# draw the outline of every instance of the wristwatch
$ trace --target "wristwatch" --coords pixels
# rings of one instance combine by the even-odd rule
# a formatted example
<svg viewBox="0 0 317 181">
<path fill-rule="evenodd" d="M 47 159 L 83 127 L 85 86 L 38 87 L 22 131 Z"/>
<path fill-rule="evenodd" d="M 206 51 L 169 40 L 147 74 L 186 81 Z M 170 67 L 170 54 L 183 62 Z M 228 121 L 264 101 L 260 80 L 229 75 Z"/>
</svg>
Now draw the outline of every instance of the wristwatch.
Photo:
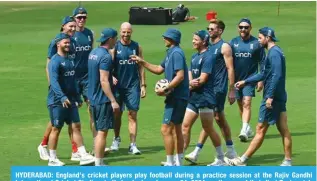
<svg viewBox="0 0 317 181">
<path fill-rule="evenodd" d="M 142 84 L 141 87 L 145 87 L 146 89 L 147 85 L 146 84 Z"/>
</svg>

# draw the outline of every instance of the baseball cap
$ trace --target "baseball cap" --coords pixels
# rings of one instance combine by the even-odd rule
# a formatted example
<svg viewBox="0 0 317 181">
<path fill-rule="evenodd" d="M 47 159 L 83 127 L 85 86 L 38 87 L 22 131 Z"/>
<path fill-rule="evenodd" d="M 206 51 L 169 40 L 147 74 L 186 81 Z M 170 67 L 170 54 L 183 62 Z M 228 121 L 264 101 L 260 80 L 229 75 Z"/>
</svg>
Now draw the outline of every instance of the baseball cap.
<svg viewBox="0 0 317 181">
<path fill-rule="evenodd" d="M 179 44 L 181 41 L 181 32 L 178 30 L 173 28 L 169 28 L 162 36 L 166 38 L 172 39 L 175 43 Z"/>
<path fill-rule="evenodd" d="M 209 33 L 205 30 L 201 30 L 194 33 L 194 34 L 200 37 L 201 40 L 208 43 L 207 45 L 209 45 L 209 41 L 210 37 Z"/>
<path fill-rule="evenodd" d="M 248 23 L 251 27 L 251 22 L 249 18 L 243 18 L 239 21 L 238 25 L 239 24 L 243 22 Z"/>
<path fill-rule="evenodd" d="M 117 36 L 117 31 L 111 28 L 107 28 L 103 29 L 103 30 L 101 34 L 101 37 L 96 41 L 98 42 L 104 42 L 108 40 L 109 38 L 113 38 Z"/>
<path fill-rule="evenodd" d="M 63 26 L 68 23 L 70 22 L 74 22 L 75 21 L 73 17 L 71 16 L 67 16 L 63 18 L 62 22 L 62 26 L 60 30 L 61 31 L 63 31 Z"/>
<path fill-rule="evenodd" d="M 77 7 L 77 8 L 73 10 L 73 17 L 82 16 L 86 16 L 88 14 L 86 9 L 82 7 Z"/>
<path fill-rule="evenodd" d="M 70 37 L 70 36 L 64 33 L 61 33 L 57 34 L 54 40 L 55 40 L 55 43 L 57 43 L 62 40 L 65 39 L 69 39 Z"/>
<path fill-rule="evenodd" d="M 275 35 L 275 32 L 272 28 L 268 27 L 264 27 L 260 29 L 259 28 L 259 33 L 265 35 L 263 36 L 267 36 L 271 37 L 274 42 L 275 42 L 279 41 Z"/>
</svg>

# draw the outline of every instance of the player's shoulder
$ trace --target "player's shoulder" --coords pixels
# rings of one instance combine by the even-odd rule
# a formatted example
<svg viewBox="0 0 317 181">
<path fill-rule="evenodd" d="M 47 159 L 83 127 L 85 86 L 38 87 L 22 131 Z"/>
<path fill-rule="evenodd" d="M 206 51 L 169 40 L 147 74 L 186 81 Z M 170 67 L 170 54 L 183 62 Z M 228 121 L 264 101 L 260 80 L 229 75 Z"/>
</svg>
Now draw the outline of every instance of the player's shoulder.
<svg viewBox="0 0 317 181">
<path fill-rule="evenodd" d="M 85 27 L 84 29 L 84 33 L 87 34 L 93 35 L 93 31 L 90 29 Z"/>
<path fill-rule="evenodd" d="M 59 64 L 61 61 L 62 57 L 61 56 L 60 57 L 57 53 L 53 55 L 50 62 L 52 62 L 54 64 Z"/>
<path fill-rule="evenodd" d="M 233 38 L 229 41 L 229 44 L 236 43 L 240 40 L 240 36 L 237 36 Z"/>
</svg>

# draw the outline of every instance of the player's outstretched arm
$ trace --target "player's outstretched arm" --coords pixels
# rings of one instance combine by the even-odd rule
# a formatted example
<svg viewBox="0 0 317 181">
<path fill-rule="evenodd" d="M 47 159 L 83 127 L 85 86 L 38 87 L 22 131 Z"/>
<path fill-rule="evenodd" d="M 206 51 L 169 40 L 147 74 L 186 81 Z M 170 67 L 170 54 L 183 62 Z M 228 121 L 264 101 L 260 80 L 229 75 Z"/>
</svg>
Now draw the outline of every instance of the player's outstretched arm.
<svg viewBox="0 0 317 181">
<path fill-rule="evenodd" d="M 131 58 L 134 61 L 140 65 L 141 65 L 148 70 L 153 73 L 159 75 L 163 73 L 164 72 L 164 68 L 162 66 L 158 65 L 156 65 L 149 63 L 140 57 L 136 55 L 131 55 L 130 59 Z"/>
</svg>

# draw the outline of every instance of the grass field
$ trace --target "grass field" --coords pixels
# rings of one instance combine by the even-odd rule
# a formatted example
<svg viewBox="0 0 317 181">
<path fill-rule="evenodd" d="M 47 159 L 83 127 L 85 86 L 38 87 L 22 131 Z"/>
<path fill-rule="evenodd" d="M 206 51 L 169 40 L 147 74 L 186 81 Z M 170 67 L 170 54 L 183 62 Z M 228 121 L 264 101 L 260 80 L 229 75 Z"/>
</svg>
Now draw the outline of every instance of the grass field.
<svg viewBox="0 0 317 181">
<path fill-rule="evenodd" d="M 70 15 L 78 2 L 0 2 L 0 45 L 1 53 L 0 80 L 1 90 L 0 119 L 1 123 L 0 132 L 1 149 L 0 154 L 0 180 L 9 180 L 10 166 L 15 165 L 47 165 L 47 161 L 40 161 L 38 156 L 37 147 L 41 140 L 48 118 L 48 112 L 46 107 L 47 83 L 44 70 L 48 45 L 50 41 L 59 31 L 61 19 L 66 15 Z M 188 59 L 194 51 L 191 45 L 192 33 L 207 26 L 205 15 L 208 10 L 212 9 L 218 11 L 218 17 L 224 20 L 227 26 L 223 38 L 228 41 L 237 35 L 236 24 L 240 18 L 248 16 L 253 21 L 253 31 L 255 35 L 260 27 L 267 26 L 273 27 L 286 56 L 287 63 L 288 119 L 293 138 L 293 165 L 316 165 L 316 81 L 315 77 L 316 57 L 316 6 L 315 2 L 281 2 L 280 16 L 277 16 L 277 2 L 186 2 L 185 5 L 189 7 L 192 15 L 200 17 L 197 21 L 170 26 L 134 26 L 133 38 L 140 43 L 144 50 L 145 59 L 153 63 L 159 63 L 164 56 L 165 49 L 161 35 L 168 27 L 178 27 L 182 32 L 182 46 Z M 129 141 L 128 137 L 126 113 L 123 118 L 121 151 L 109 155 L 106 160 L 111 165 L 157 165 L 166 158 L 160 132 L 163 107 L 163 99 L 158 97 L 154 94 L 154 84 L 160 77 L 147 73 L 148 93 L 146 98 L 142 100 L 139 115 L 138 145 L 143 154 L 139 156 L 132 156 L 127 154 Z M 89 16 L 87 27 L 92 28 L 98 37 L 102 28 L 107 27 L 118 28 L 123 21 L 128 21 L 128 10 L 130 6 L 169 7 L 173 8 L 177 6 L 177 2 L 83 2 L 84 7 L 88 10 Z M 275 126 L 269 130 L 264 143 L 261 148 L 250 161 L 250 165 L 277 165 L 282 161 L 283 156 L 281 140 Z M 247 147 L 248 143 L 240 143 L 237 138 L 241 125 L 237 105 L 230 106 L 226 103 L 226 115 L 231 126 L 235 146 L 239 154 L 242 154 Z M 59 157 L 69 165 L 77 165 L 69 160 L 71 149 L 65 128 L 61 135 L 58 150 Z M 90 133 L 86 109 L 82 108 L 80 112 L 83 133 L 87 149 L 92 149 L 92 137 Z M 209 141 L 201 153 L 200 162 L 202 166 L 214 160 L 215 153 Z M 252 126 L 255 128 L 261 94 L 257 94 L 253 102 Z M 188 151 L 194 148 L 201 127 L 198 121 L 193 129 L 191 146 Z M 113 132 L 109 133 L 108 141 L 112 140 Z"/>
</svg>

